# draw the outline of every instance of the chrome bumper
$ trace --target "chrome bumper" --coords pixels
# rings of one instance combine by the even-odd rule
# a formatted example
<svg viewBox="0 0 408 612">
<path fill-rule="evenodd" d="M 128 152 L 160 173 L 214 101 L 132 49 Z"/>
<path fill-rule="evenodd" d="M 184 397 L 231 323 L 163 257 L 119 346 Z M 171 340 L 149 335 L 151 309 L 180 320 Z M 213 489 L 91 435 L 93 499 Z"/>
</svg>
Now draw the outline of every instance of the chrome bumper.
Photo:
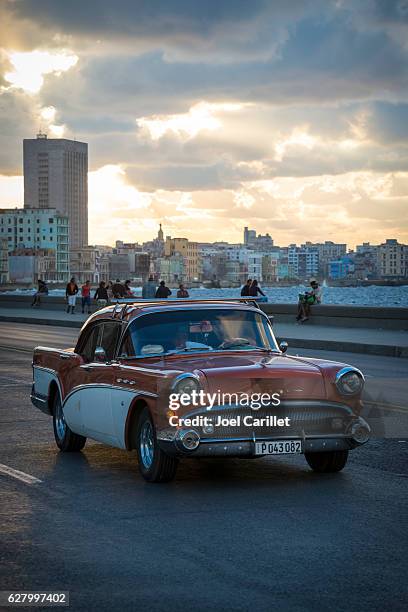
<svg viewBox="0 0 408 612">
<path fill-rule="evenodd" d="M 342 436 L 343 437 L 334 436 L 329 437 L 289 438 L 258 438 L 255 440 L 234 440 L 230 439 L 220 440 L 215 440 L 201 439 L 199 444 L 196 449 L 192 450 L 182 449 L 175 439 L 174 441 L 158 439 L 158 443 L 161 449 L 170 456 L 189 457 L 246 457 L 263 456 L 255 454 L 255 442 L 283 441 L 289 439 L 298 439 L 302 441 L 302 453 L 331 451 L 340 450 L 351 450 L 363 444 L 350 437 Z"/>
</svg>

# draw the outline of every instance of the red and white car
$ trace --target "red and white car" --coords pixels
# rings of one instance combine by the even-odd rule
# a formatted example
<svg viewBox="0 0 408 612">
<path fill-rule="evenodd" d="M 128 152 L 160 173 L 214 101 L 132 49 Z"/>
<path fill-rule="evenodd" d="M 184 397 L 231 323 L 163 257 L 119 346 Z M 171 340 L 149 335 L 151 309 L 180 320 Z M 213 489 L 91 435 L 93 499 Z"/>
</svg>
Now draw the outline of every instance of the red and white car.
<svg viewBox="0 0 408 612">
<path fill-rule="evenodd" d="M 63 350 L 41 347 L 34 349 L 32 403 L 52 417 L 56 443 L 62 452 L 80 451 L 88 438 L 126 450 L 137 449 L 140 472 L 147 481 L 170 481 L 175 475 L 179 459 L 191 457 L 261 456 L 279 454 L 303 453 L 312 469 L 322 472 L 339 471 L 345 466 L 349 450 L 367 442 L 370 428 L 360 415 L 364 377 L 359 370 L 343 363 L 286 355 L 287 343 L 278 346 L 268 318 L 252 300 L 221 301 L 175 300 L 140 302 L 129 300 L 104 308 L 90 317 L 81 329 L 76 347 Z M 242 397 L 267 398 L 261 406 L 242 402 Z M 183 396 L 183 403 L 176 407 L 171 398 Z M 207 399 L 198 406 L 195 401 L 199 396 Z"/>
</svg>

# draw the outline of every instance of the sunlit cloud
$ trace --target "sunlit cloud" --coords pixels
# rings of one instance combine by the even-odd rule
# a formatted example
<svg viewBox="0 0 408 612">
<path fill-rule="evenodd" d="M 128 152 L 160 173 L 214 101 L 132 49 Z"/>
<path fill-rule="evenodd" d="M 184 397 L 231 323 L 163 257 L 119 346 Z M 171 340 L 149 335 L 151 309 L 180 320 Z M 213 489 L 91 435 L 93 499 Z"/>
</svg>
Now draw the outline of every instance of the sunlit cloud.
<svg viewBox="0 0 408 612">
<path fill-rule="evenodd" d="M 35 50 L 30 52 L 9 52 L 8 57 L 15 70 L 8 72 L 4 75 L 5 80 L 9 82 L 12 87 L 19 88 L 29 93 L 37 93 L 41 88 L 44 82 L 44 75 L 53 73 L 58 76 L 73 67 L 78 61 L 78 56 L 67 51 L 53 52 Z"/>
<path fill-rule="evenodd" d="M 158 140 L 168 132 L 171 132 L 181 137 L 193 138 L 200 132 L 204 130 L 213 131 L 220 129 L 222 126 L 222 121 L 218 115 L 224 113 L 237 111 L 243 108 L 243 104 L 223 103 L 212 104 L 202 101 L 191 107 L 188 112 L 183 114 L 163 115 L 154 115 L 150 117 L 142 117 L 137 119 L 138 126 L 147 130 L 153 140 Z"/>
<path fill-rule="evenodd" d="M 148 207 L 151 201 L 151 196 L 140 191 L 135 187 L 127 183 L 125 172 L 120 165 L 112 165 L 104 166 L 95 171 L 89 173 L 89 205 L 90 213 L 96 216 L 106 213 L 125 208 L 130 211 Z"/>
<path fill-rule="evenodd" d="M 62 138 L 64 136 L 65 130 L 66 129 L 65 125 L 50 124 L 49 126 L 51 138 L 52 137 Z"/>
<path fill-rule="evenodd" d="M 49 106 L 41 109 L 41 118 L 47 121 L 53 121 L 55 120 L 56 110 L 54 106 Z"/>
<path fill-rule="evenodd" d="M 310 134 L 307 127 L 295 127 L 289 136 L 276 142 L 274 147 L 275 151 L 275 155 L 274 159 L 277 161 L 282 161 L 288 148 L 295 146 L 302 147 L 308 150 L 313 149 L 316 144 L 318 139 Z"/>
</svg>

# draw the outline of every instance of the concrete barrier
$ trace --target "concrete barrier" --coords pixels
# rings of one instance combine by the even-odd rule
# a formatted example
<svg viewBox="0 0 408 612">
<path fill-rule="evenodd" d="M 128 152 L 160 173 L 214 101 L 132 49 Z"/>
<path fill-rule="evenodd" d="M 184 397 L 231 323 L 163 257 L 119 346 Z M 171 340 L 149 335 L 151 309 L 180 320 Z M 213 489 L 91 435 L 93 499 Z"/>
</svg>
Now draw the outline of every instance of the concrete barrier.
<svg viewBox="0 0 408 612">
<path fill-rule="evenodd" d="M 312 315 L 308 325 L 332 326 L 392 330 L 408 330 L 408 308 L 394 307 L 377 307 L 342 305 L 321 305 L 312 306 Z M 274 315 L 274 323 L 289 323 L 294 322 L 297 311 L 297 304 L 267 303 L 260 305 L 263 311 L 270 315 Z M 14 309 L 29 308 L 32 301 L 32 296 L 26 295 L 20 295 L 0 294 L 0 308 Z M 66 309 L 66 300 L 62 297 L 46 296 L 41 298 L 41 306 L 35 309 L 54 310 L 62 311 Z M 80 310 L 80 296 L 77 302 L 77 310 Z"/>
</svg>

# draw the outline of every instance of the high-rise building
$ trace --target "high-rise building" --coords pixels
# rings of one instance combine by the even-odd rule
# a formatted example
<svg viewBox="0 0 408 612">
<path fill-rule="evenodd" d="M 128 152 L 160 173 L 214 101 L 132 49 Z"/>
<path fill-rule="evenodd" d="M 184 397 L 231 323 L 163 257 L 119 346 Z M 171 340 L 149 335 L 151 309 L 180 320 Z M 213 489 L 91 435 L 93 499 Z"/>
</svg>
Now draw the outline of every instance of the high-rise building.
<svg viewBox="0 0 408 612">
<path fill-rule="evenodd" d="M 70 228 L 70 248 L 77 248 L 87 246 L 88 239 L 88 144 L 65 139 L 48 139 L 45 134 L 38 134 L 36 139 L 24 139 L 23 146 L 24 168 L 24 209 L 55 208 L 63 215 L 68 216 Z"/>
</svg>

